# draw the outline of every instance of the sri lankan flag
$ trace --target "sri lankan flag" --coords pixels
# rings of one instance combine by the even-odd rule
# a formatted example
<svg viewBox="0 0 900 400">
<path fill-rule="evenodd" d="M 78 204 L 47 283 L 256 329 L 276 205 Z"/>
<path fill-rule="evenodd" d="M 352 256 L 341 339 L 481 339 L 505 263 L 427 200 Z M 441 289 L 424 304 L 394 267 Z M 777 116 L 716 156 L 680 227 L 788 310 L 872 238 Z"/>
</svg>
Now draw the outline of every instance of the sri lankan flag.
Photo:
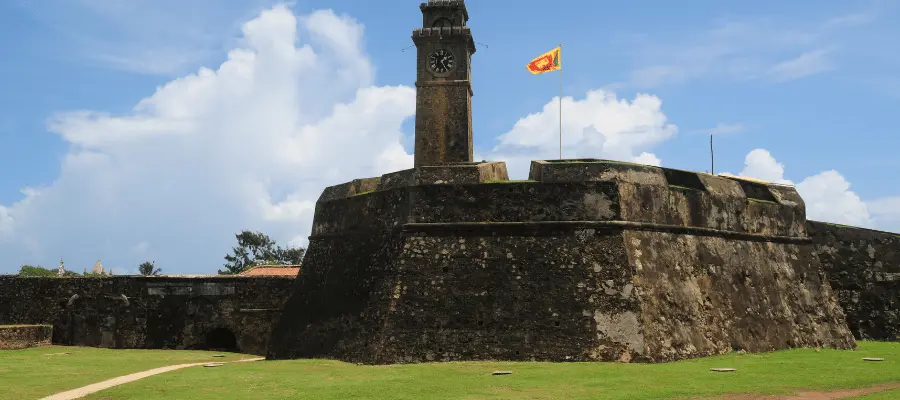
<svg viewBox="0 0 900 400">
<path fill-rule="evenodd" d="M 527 65 L 527 69 L 533 74 L 539 74 L 552 71 L 559 70 L 561 69 L 560 53 L 561 53 L 561 46 L 559 46 L 554 49 L 541 55 L 533 60 Z"/>
</svg>

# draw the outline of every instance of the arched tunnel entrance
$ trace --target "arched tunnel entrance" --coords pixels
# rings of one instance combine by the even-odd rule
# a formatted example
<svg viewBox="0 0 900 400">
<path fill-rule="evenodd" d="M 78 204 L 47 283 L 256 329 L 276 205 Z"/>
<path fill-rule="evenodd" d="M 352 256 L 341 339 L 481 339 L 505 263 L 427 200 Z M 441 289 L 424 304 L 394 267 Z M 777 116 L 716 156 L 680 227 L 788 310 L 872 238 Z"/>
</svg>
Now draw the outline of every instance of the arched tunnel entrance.
<svg viewBox="0 0 900 400">
<path fill-rule="evenodd" d="M 206 350 L 230 352 L 240 352 L 235 335 L 228 328 L 216 328 L 206 333 L 203 338 L 203 341 L 196 346 L 196 349 L 201 350 Z"/>
</svg>

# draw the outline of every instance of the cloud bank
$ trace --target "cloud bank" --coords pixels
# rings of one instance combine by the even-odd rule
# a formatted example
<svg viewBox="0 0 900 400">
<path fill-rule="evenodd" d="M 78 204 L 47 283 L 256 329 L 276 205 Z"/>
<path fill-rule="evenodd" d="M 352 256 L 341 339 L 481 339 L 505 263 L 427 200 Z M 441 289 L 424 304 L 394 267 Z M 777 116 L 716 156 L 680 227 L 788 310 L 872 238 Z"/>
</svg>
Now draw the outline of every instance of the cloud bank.
<svg viewBox="0 0 900 400">
<path fill-rule="evenodd" d="M 403 150 L 401 124 L 415 113 L 415 91 L 409 87 L 373 87 L 373 68 L 361 45 L 363 27 L 349 17 L 322 10 L 298 18 L 284 6 L 271 8 L 243 25 L 241 43 L 216 70 L 204 68 L 193 74 L 171 81 L 137 103 L 129 113 L 118 115 L 86 110 L 63 113 L 52 118 L 48 127 L 70 144 L 57 179 L 47 187 L 26 189 L 23 200 L 0 208 L 0 271 L 9 272 L 21 263 L 50 262 L 64 256 L 73 269 L 90 266 L 98 258 L 115 270 L 134 270 L 143 259 L 153 259 L 168 271 L 213 272 L 233 243 L 233 234 L 243 229 L 263 230 L 283 242 L 303 245 L 310 226 L 314 204 L 323 187 L 355 178 L 375 175 L 412 166 L 412 156 Z"/>
<path fill-rule="evenodd" d="M 876 227 L 876 223 L 869 211 L 867 204 L 855 193 L 851 189 L 851 185 L 841 174 L 834 170 L 830 170 L 805 178 L 795 185 L 797 190 L 806 204 L 808 219 L 830 222 L 863 227 Z M 745 158 L 745 166 L 739 175 L 751 177 L 773 182 L 793 185 L 795 183 L 785 178 L 785 167 L 772 156 L 769 151 L 762 149 L 755 149 L 747 154 Z M 877 224 L 885 227 L 890 226 L 890 222 L 882 218 Z"/>
</svg>

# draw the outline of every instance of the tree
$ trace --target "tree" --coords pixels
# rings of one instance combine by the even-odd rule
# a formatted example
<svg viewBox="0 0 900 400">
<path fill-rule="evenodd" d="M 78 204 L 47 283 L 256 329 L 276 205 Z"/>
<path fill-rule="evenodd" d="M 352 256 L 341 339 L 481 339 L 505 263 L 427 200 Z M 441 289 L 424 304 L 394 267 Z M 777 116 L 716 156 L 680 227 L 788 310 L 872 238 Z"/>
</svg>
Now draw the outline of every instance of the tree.
<svg viewBox="0 0 900 400">
<path fill-rule="evenodd" d="M 19 271 L 18 276 L 23 277 L 57 277 L 58 272 L 54 270 L 44 268 L 40 266 L 22 265 Z"/>
<path fill-rule="evenodd" d="M 305 248 L 282 248 L 276 245 L 275 241 L 261 232 L 254 232 L 245 230 L 235 235 L 238 245 L 232 249 L 232 253 L 225 256 L 226 263 L 224 265 L 225 269 L 218 272 L 222 274 L 239 274 L 255 265 L 264 264 L 281 265 L 285 264 L 296 265 L 300 264 L 305 253 Z"/>
<path fill-rule="evenodd" d="M 144 276 L 154 276 L 158 275 L 163 271 L 160 269 L 155 267 L 155 261 L 149 262 L 145 261 L 139 265 L 139 273 Z"/>
<path fill-rule="evenodd" d="M 305 249 L 301 247 L 293 247 L 291 248 L 285 248 L 283 249 L 279 248 L 279 259 L 281 262 L 281 264 L 296 265 L 300 265 L 302 261 L 305 254 Z"/>
</svg>

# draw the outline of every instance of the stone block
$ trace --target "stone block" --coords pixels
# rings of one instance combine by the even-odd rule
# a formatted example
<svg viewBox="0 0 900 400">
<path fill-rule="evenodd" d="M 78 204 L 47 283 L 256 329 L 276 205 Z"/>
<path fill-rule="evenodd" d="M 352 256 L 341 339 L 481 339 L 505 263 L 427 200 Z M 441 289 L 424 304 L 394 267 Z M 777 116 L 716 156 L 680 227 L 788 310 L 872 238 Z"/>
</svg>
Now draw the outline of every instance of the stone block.
<svg viewBox="0 0 900 400">
<path fill-rule="evenodd" d="M 383 175 L 380 180 L 377 190 L 386 190 L 401 187 L 435 184 L 470 184 L 483 183 L 491 181 L 504 181 L 509 179 L 506 164 L 502 162 L 485 162 L 471 162 L 453 163 L 431 166 L 423 166 Z"/>
</svg>

